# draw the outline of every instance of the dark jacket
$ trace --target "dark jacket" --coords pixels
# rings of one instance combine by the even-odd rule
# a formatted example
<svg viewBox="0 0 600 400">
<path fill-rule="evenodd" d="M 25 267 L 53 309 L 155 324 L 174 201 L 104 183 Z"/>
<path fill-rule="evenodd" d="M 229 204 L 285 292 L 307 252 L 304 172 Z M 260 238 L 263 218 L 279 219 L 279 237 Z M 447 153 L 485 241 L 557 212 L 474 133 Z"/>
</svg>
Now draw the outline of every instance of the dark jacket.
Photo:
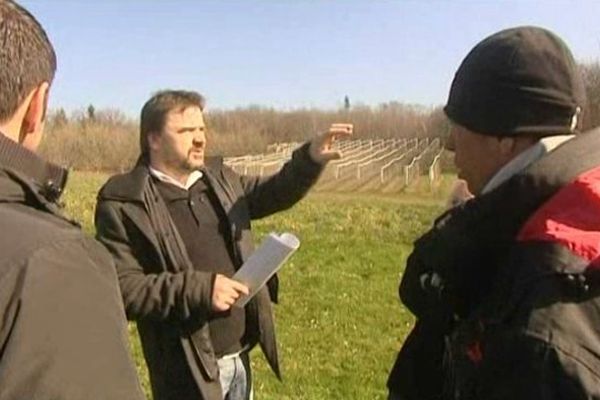
<svg viewBox="0 0 600 400">
<path fill-rule="evenodd" d="M 405 400 L 418 399 L 600 399 L 600 229 L 600 131 L 591 131 L 567 142 L 497 188 L 445 213 L 435 223 L 434 227 L 416 242 L 400 286 L 400 298 L 418 319 L 403 346 L 388 381 L 389 389 Z"/>
<path fill-rule="evenodd" d="M 115 257 L 119 280 L 128 317 L 137 323 L 148 367 L 155 400 L 203 398 L 209 400 L 222 398 L 215 355 L 211 343 L 207 321 L 211 308 L 213 274 L 194 269 L 166 207 L 149 174 L 148 167 L 141 163 L 129 173 L 112 177 L 99 193 L 96 220 L 98 239 L 103 242 Z M 303 197 L 318 177 L 322 167 L 310 159 L 306 145 L 294 152 L 292 159 L 274 176 L 262 179 L 238 175 L 219 160 L 208 161 L 204 171 L 219 200 L 230 225 L 230 240 L 233 244 L 237 269 L 254 250 L 251 229 L 251 221 L 290 207 Z M 276 280 L 270 283 L 270 293 L 264 288 L 246 307 L 246 337 L 251 344 L 260 343 L 272 370 L 279 376 L 279 368 L 271 305 L 277 294 Z"/>
<path fill-rule="evenodd" d="M 143 399 L 132 358 L 129 353 L 125 314 L 122 309 L 114 263 L 109 253 L 95 240 L 85 237 L 76 224 L 62 217 L 55 203 L 65 183 L 66 172 L 45 162 L 0 134 L 0 271 L 0 400 L 44 399 L 83 400 L 96 399 Z"/>
</svg>

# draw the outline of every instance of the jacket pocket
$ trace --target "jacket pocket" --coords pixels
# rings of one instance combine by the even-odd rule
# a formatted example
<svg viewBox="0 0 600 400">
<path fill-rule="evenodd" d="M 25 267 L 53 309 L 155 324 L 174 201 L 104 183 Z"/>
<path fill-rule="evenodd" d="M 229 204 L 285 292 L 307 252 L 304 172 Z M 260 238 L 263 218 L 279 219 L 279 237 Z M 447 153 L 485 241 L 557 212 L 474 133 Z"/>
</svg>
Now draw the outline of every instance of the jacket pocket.
<svg viewBox="0 0 600 400">
<path fill-rule="evenodd" d="M 201 373 L 205 381 L 215 381 L 219 376 L 219 370 L 214 350 L 210 342 L 202 338 L 200 332 L 197 332 L 181 339 L 184 350 L 188 359 L 188 363 L 194 375 L 194 367 L 198 366 Z"/>
</svg>

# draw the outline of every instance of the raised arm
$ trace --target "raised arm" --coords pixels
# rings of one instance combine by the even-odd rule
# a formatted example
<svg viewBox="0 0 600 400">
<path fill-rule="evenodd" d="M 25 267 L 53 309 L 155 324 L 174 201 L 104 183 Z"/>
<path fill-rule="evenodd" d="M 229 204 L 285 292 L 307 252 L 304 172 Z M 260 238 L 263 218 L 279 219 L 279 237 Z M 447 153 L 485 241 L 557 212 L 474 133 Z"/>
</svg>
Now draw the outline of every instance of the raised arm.
<svg viewBox="0 0 600 400">
<path fill-rule="evenodd" d="M 251 219 L 260 218 L 288 208 L 300 200 L 316 182 L 325 165 L 331 160 L 338 159 L 343 155 L 338 151 L 333 149 L 333 143 L 338 139 L 346 137 L 352 134 L 354 127 L 350 124 L 332 124 L 327 132 L 322 133 L 303 145 L 293 153 L 292 157 L 277 174 L 264 178 L 245 176 L 240 176 L 242 187 L 249 207 Z"/>
</svg>

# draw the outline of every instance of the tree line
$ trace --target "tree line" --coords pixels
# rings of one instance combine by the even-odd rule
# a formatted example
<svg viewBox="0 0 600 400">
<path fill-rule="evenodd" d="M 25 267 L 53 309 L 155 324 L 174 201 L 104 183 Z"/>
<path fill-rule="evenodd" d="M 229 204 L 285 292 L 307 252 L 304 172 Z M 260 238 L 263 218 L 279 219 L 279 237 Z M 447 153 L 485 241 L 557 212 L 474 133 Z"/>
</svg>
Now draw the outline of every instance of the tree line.
<svg viewBox="0 0 600 400">
<path fill-rule="evenodd" d="M 205 115 L 209 133 L 208 154 L 230 156 L 265 152 L 268 144 L 279 142 L 301 142 L 323 130 L 332 122 L 341 121 L 355 124 L 355 138 L 445 137 L 451 128 L 440 107 L 427 107 L 393 101 L 374 106 L 360 105 L 350 105 L 350 100 L 346 95 L 343 107 L 337 110 L 301 109 L 285 111 L 257 106 L 251 106 L 229 110 L 207 109 Z M 96 109 L 93 104 L 83 109 L 68 114 L 62 109 L 51 110 L 47 119 L 47 134 L 41 148 L 45 157 L 57 163 L 81 170 L 106 171 L 125 171 L 135 163 L 139 150 L 138 121 L 115 109 Z M 595 62 L 581 65 L 588 96 L 588 103 L 584 113 L 584 128 L 600 126 L 600 64 Z"/>
</svg>

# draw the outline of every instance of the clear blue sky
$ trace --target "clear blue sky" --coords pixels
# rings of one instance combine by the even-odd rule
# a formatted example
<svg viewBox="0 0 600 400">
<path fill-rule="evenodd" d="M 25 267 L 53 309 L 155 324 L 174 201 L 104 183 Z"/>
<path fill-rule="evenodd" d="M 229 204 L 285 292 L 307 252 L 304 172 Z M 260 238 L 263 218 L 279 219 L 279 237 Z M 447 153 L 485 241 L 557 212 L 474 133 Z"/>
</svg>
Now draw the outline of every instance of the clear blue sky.
<svg viewBox="0 0 600 400">
<path fill-rule="evenodd" d="M 209 108 L 230 108 L 255 104 L 283 109 L 304 107 L 337 108 L 342 104 L 344 95 L 349 95 L 351 102 L 374 105 L 391 100 L 426 105 L 444 104 L 453 73 L 462 59 L 474 44 L 484 37 L 500 29 L 523 24 L 539 25 L 553 30 L 564 38 L 579 61 L 594 61 L 600 58 L 600 1 L 530 1 L 425 1 L 357 1 L 289 1 L 111 0 L 22 0 L 23 4 L 42 22 L 57 50 L 59 67 L 51 98 L 51 106 L 71 110 L 85 107 L 92 102 L 97 108 L 116 108 L 136 117 L 140 107 L 153 91 L 163 88 L 184 88 L 198 90 L 207 97 Z"/>
</svg>

